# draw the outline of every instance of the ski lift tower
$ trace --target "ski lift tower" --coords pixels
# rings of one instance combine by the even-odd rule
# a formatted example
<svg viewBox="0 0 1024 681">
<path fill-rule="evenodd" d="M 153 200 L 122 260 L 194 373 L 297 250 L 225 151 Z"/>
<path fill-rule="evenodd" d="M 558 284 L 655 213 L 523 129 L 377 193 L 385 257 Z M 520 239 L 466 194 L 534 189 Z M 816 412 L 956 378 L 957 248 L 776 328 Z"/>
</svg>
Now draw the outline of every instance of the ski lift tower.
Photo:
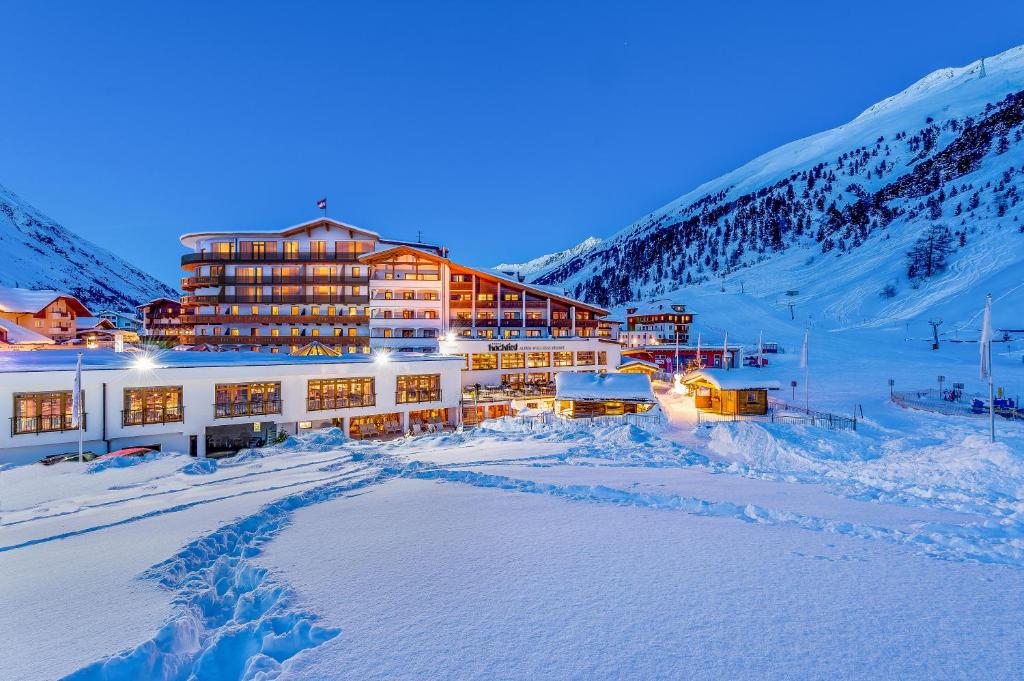
<svg viewBox="0 0 1024 681">
<path fill-rule="evenodd" d="M 933 332 L 933 345 L 932 349 L 936 351 L 939 347 L 939 340 L 938 329 L 944 321 L 940 319 L 935 320 L 929 320 L 929 325 L 931 325 Z"/>
</svg>

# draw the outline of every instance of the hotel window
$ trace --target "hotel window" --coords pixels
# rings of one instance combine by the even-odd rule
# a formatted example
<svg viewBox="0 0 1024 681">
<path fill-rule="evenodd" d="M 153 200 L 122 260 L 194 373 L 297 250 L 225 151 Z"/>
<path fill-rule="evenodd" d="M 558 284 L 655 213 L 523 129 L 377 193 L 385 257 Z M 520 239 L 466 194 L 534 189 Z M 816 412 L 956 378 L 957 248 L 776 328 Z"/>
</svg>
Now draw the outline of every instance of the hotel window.
<svg viewBox="0 0 1024 681">
<path fill-rule="evenodd" d="M 297 260 L 299 257 L 299 241 L 284 241 L 284 258 L 287 260 Z"/>
<path fill-rule="evenodd" d="M 326 255 L 327 250 L 326 241 L 309 241 L 309 247 L 311 255 L 318 257 L 322 257 Z"/>
<path fill-rule="evenodd" d="M 343 332 L 343 329 L 339 328 L 334 328 L 333 331 L 333 335 L 336 337 L 341 337 Z"/>
<path fill-rule="evenodd" d="M 566 311 L 552 310 L 552 319 L 559 320 L 563 321 L 568 320 L 568 312 Z"/>
<path fill-rule="evenodd" d="M 521 321 L 521 312 L 517 311 L 503 311 L 502 316 L 504 320 L 509 321 Z"/>
<path fill-rule="evenodd" d="M 472 295 L 468 293 L 451 293 L 451 300 L 457 302 L 461 301 L 466 302 L 470 302 L 472 299 Z"/>
<path fill-rule="evenodd" d="M 519 292 L 503 292 L 503 301 L 521 301 L 521 296 Z"/>
<path fill-rule="evenodd" d="M 526 373 L 506 373 L 501 375 L 501 381 L 502 385 L 511 388 L 522 388 L 526 382 Z"/>
<path fill-rule="evenodd" d="M 504 329 L 502 333 L 504 338 L 508 339 L 515 338 L 520 338 L 520 329 Z"/>
<path fill-rule="evenodd" d="M 251 314 L 254 315 L 258 315 L 259 313 L 259 306 L 254 305 L 252 306 L 251 307 Z"/>
<path fill-rule="evenodd" d="M 182 386 L 166 386 L 164 387 L 132 388 L 124 388 L 123 400 L 122 425 L 128 426 L 167 423 L 183 421 Z"/>
<path fill-rule="evenodd" d="M 471 321 L 471 312 L 465 311 L 456 312 L 456 320 L 463 321 Z"/>
<path fill-rule="evenodd" d="M 374 378 L 319 379 L 309 380 L 307 384 L 307 410 L 311 411 L 357 407 L 375 406 Z"/>
<path fill-rule="evenodd" d="M 260 383 L 220 384 L 215 385 L 215 418 L 227 418 L 243 416 L 275 414 L 281 414 L 281 382 Z"/>
<path fill-rule="evenodd" d="M 319 336 L 320 330 L 317 328 L 313 328 L 311 331 L 311 336 Z"/>
<path fill-rule="evenodd" d="M 355 307 L 350 307 L 347 313 L 351 316 L 357 316 L 358 314 L 358 309 Z"/>
<path fill-rule="evenodd" d="M 415 298 L 415 292 L 413 291 L 403 291 L 402 294 L 402 299 L 405 300 L 414 300 Z"/>
<path fill-rule="evenodd" d="M 534 338 L 541 337 L 541 331 L 538 329 L 528 329 L 526 332 L 526 337 L 530 338 Z"/>
<path fill-rule="evenodd" d="M 458 333 L 458 335 L 463 337 L 467 337 L 467 338 L 472 336 L 472 330 L 470 329 L 461 329 Z"/>
<path fill-rule="evenodd" d="M 423 313 L 423 319 L 438 319 L 439 317 L 437 310 L 425 310 Z"/>
<path fill-rule="evenodd" d="M 238 336 L 240 335 L 239 330 L 238 328 L 230 328 L 229 331 L 229 335 L 232 336 Z"/>
<path fill-rule="evenodd" d="M 357 329 L 354 327 L 350 327 L 346 329 L 348 337 L 355 337 L 357 334 Z"/>
<path fill-rule="evenodd" d="M 472 356 L 472 365 L 474 370 L 489 370 L 496 369 L 498 365 L 498 353 L 474 353 Z"/>
<path fill-rule="evenodd" d="M 546 352 L 529 352 L 527 358 L 527 364 L 529 368 L 537 368 L 550 366 L 550 353 Z"/>
<path fill-rule="evenodd" d="M 494 329 L 478 329 L 477 336 L 479 338 L 484 338 L 489 339 L 494 338 Z"/>
<path fill-rule="evenodd" d="M 559 351 L 553 353 L 553 366 L 558 367 L 564 367 L 573 366 L 573 353 L 570 351 Z"/>
<path fill-rule="evenodd" d="M 310 314 L 313 315 L 319 315 L 320 313 L 320 307 L 315 305 L 311 307 Z"/>
<path fill-rule="evenodd" d="M 578 366 L 590 366 L 595 364 L 595 351 L 577 351 L 576 362 Z"/>
<path fill-rule="evenodd" d="M 293 337 L 301 335 L 300 334 L 300 329 L 294 327 L 290 329 L 290 333 Z"/>
<path fill-rule="evenodd" d="M 360 277 L 361 275 L 361 268 L 359 267 L 352 267 L 351 270 L 351 276 L 354 277 Z"/>
<path fill-rule="evenodd" d="M 495 301 L 495 293 L 477 293 L 477 301 Z"/>
<path fill-rule="evenodd" d="M 421 294 L 421 300 L 435 301 L 439 299 L 438 293 L 435 291 L 422 291 Z"/>
<path fill-rule="evenodd" d="M 470 275 L 462 274 L 451 274 L 451 282 L 457 283 L 468 282 L 470 281 Z"/>
<path fill-rule="evenodd" d="M 598 353 L 597 360 L 598 364 L 603 365 L 607 364 L 607 351 L 599 351 Z"/>
<path fill-rule="evenodd" d="M 71 430 L 76 427 L 72 425 L 72 391 L 54 391 L 37 393 L 14 393 L 14 412 L 12 430 L 13 435 L 47 432 L 57 432 Z M 84 390 L 81 397 L 84 405 Z"/>
<path fill-rule="evenodd" d="M 384 290 L 383 293 L 383 298 L 386 300 L 392 300 L 393 298 L 393 291 L 391 290 Z"/>
<path fill-rule="evenodd" d="M 274 328 L 270 330 L 270 335 L 276 337 L 280 335 L 280 330 L 276 328 Z"/>
<path fill-rule="evenodd" d="M 501 369 L 516 369 L 525 368 L 525 353 L 519 352 L 503 352 L 501 355 Z"/>
<path fill-rule="evenodd" d="M 398 376 L 396 380 L 396 403 L 401 404 L 408 403 L 438 401 L 441 399 L 440 374 L 431 374 L 427 375 L 412 375 Z"/>
<path fill-rule="evenodd" d="M 538 373 L 527 373 L 527 382 L 530 384 L 543 384 L 551 382 L 551 374 L 547 372 L 542 372 Z"/>
<path fill-rule="evenodd" d="M 232 305 L 230 309 L 230 314 L 233 315 L 238 315 L 239 313 L 239 306 L 235 305 Z"/>
<path fill-rule="evenodd" d="M 300 314 L 300 310 L 299 306 L 292 305 L 291 310 L 291 315 L 294 316 L 299 316 Z"/>
<path fill-rule="evenodd" d="M 352 286 L 351 288 L 353 296 L 357 296 L 361 295 L 361 287 L 359 286 Z"/>
<path fill-rule="evenodd" d="M 330 316 L 336 316 L 337 314 L 337 308 L 332 306 L 327 308 L 327 314 Z"/>
</svg>

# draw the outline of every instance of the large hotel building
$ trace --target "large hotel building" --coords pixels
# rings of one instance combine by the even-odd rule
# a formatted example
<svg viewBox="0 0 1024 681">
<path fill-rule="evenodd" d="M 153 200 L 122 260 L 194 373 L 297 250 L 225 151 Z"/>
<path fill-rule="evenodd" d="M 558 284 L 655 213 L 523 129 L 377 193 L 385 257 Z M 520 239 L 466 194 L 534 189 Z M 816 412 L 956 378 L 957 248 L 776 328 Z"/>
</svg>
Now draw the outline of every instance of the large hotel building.
<svg viewBox="0 0 1024 681">
<path fill-rule="evenodd" d="M 239 350 L 286 353 L 315 341 L 346 354 L 391 351 L 440 352 L 464 356 L 463 385 L 474 390 L 474 403 L 501 402 L 498 390 L 525 390 L 550 384 L 558 371 L 613 371 L 619 364 L 618 325 L 606 319 L 607 310 L 566 297 L 563 292 L 528 284 L 500 273 L 458 265 L 448 259 L 445 247 L 388 240 L 376 233 L 324 217 L 275 232 L 234 231 L 189 233 L 180 240 L 191 252 L 182 257 L 181 343 Z M 501 407 L 480 410 L 480 418 L 501 415 Z"/>
</svg>

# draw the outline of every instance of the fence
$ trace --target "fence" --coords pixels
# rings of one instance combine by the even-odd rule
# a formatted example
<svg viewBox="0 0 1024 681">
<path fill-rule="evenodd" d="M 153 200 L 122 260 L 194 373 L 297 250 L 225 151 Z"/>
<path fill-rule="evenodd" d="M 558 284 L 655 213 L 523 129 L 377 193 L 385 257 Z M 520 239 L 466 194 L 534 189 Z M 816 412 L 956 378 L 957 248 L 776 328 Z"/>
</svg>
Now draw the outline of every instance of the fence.
<svg viewBox="0 0 1024 681">
<path fill-rule="evenodd" d="M 563 431 L 571 431 L 590 430 L 597 426 L 610 426 L 627 424 L 646 429 L 658 428 L 666 424 L 667 420 L 663 414 L 625 414 L 618 416 L 607 416 L 572 418 L 561 417 L 551 412 L 543 412 L 534 416 L 514 416 L 504 417 L 505 424 L 527 431 L 552 428 Z"/>
<path fill-rule="evenodd" d="M 753 421 L 788 424 L 802 424 L 832 430 L 856 430 L 857 426 L 856 418 L 845 417 L 827 412 L 816 411 L 770 398 L 768 412 L 764 415 L 742 415 L 720 414 L 698 411 L 698 424 L 713 422 Z"/>
<path fill-rule="evenodd" d="M 892 392 L 891 401 L 904 408 L 956 416 L 979 417 L 988 417 L 987 395 L 963 393 L 958 401 L 952 401 L 944 400 L 937 389 L 917 390 L 919 391 Z M 995 412 L 1002 417 L 1012 419 L 1024 419 L 1024 409 L 1017 407 L 1000 406 L 997 398 Z M 977 399 L 983 406 L 979 408 L 971 404 Z"/>
</svg>

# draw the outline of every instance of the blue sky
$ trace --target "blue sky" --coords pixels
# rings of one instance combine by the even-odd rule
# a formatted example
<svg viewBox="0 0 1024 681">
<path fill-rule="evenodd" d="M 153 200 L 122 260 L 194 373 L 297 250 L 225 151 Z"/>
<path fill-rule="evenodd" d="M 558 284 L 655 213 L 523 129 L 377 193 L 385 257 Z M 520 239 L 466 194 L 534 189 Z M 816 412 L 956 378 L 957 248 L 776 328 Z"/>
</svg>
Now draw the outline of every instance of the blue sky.
<svg viewBox="0 0 1024 681">
<path fill-rule="evenodd" d="M 936 68 L 963 64 L 1020 43 L 1024 6 L 1008 3 L 996 14 L 974 11 L 962 3 L 665 3 L 591 2 L 380 3 L 4 3 L 0 33 L 0 182 L 81 235 L 113 250 L 170 283 L 178 281 L 179 234 L 206 228 L 278 228 L 317 216 L 316 198 L 329 196 L 331 216 L 393 236 L 446 244 L 456 260 L 481 265 L 520 260 L 573 245 L 590 234 L 605 236 L 696 186 L 780 144 L 837 125 Z"/>
</svg>

